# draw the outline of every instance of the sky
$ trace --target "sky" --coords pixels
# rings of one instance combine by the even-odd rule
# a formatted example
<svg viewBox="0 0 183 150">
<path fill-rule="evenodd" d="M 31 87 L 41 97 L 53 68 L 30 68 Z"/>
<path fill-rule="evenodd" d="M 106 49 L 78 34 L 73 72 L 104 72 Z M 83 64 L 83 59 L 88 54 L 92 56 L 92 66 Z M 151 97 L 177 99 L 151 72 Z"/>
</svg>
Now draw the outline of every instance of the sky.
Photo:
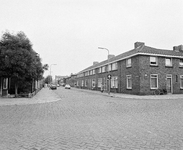
<svg viewBox="0 0 183 150">
<path fill-rule="evenodd" d="M 138 41 L 143 42 L 148 46 L 156 48 L 173 50 L 173 46 L 175 46 L 183 44 L 183 0 L 15 0 L 0 0 L 0 37 L 6 30 L 13 34 L 22 30 L 33 44 L 33 49 L 40 55 L 43 64 L 48 64 L 51 68 L 51 76 L 59 75 L 63 76 L 77 73 L 82 70 L 92 65 L 95 60 L 100 62 L 107 59 L 107 51 L 103 49 L 98 49 L 98 47 L 103 47 L 108 49 L 110 54 L 118 55 L 134 48 L 134 43 Z M 50 74 L 50 69 L 43 74 L 46 76 Z"/>
</svg>

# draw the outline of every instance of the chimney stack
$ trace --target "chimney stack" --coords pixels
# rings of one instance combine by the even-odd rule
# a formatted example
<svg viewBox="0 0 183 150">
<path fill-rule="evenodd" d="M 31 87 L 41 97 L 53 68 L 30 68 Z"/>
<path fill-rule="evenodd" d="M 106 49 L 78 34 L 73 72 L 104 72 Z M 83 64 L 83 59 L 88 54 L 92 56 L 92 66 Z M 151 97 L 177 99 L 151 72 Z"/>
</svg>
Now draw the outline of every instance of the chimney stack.
<svg viewBox="0 0 183 150">
<path fill-rule="evenodd" d="M 94 61 L 93 64 L 94 65 L 98 64 L 100 62 Z"/>
<path fill-rule="evenodd" d="M 134 48 L 137 48 L 144 45 L 146 44 L 143 42 L 135 42 L 134 44 Z"/>
<path fill-rule="evenodd" d="M 173 47 L 173 51 L 179 52 L 183 52 L 183 45 L 178 45 L 180 46 L 175 46 Z"/>
<path fill-rule="evenodd" d="M 114 57 L 115 57 L 115 55 L 109 54 L 108 57 L 108 59 L 110 59 Z"/>
</svg>

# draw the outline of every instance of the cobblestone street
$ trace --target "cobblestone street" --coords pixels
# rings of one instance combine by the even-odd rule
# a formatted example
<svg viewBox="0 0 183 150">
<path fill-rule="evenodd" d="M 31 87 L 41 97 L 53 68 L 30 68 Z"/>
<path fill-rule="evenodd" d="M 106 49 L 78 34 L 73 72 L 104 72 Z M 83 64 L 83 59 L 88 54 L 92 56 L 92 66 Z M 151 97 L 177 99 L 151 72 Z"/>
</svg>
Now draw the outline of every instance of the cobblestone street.
<svg viewBox="0 0 183 150">
<path fill-rule="evenodd" d="M 159 99 L 138 99 L 116 98 L 98 94 L 76 90 L 76 89 L 67 90 L 61 87 L 60 87 L 55 91 L 50 91 L 56 93 L 60 98 L 60 100 L 46 103 L 40 103 L 32 104 L 0 106 L 0 150 L 183 150 L 183 100 L 179 99 L 157 100 Z"/>
</svg>

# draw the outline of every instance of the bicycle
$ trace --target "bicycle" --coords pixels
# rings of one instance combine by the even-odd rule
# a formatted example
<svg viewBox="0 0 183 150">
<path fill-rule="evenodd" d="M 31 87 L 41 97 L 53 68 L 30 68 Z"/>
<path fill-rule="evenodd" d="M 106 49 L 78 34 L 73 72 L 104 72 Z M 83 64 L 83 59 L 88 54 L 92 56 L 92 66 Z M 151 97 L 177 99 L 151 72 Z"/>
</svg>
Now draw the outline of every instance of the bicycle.
<svg viewBox="0 0 183 150">
<path fill-rule="evenodd" d="M 167 94 L 167 90 L 165 89 L 157 89 L 152 93 L 155 95 L 163 95 Z"/>
</svg>

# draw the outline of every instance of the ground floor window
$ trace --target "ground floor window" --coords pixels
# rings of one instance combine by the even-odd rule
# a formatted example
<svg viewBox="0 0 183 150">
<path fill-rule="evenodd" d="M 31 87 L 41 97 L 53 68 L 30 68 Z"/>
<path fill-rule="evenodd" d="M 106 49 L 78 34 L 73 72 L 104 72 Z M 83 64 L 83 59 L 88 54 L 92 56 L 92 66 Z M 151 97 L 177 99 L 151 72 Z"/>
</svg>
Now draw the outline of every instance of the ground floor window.
<svg viewBox="0 0 183 150">
<path fill-rule="evenodd" d="M 132 89 L 132 79 L 131 75 L 127 75 L 126 77 L 127 85 L 127 89 Z"/>
<path fill-rule="evenodd" d="M 93 79 L 92 82 L 92 87 L 95 87 L 95 79 Z"/>
<path fill-rule="evenodd" d="M 85 87 L 87 87 L 87 84 L 88 82 L 86 78 L 85 83 Z"/>
<path fill-rule="evenodd" d="M 118 77 L 117 76 L 113 76 L 111 79 L 111 88 L 118 88 Z"/>
<path fill-rule="evenodd" d="M 183 89 L 183 75 L 181 75 L 180 78 L 180 88 Z"/>
<path fill-rule="evenodd" d="M 153 89 L 158 89 L 158 75 L 156 74 L 151 74 L 150 77 L 150 88 Z"/>
<path fill-rule="evenodd" d="M 83 88 L 84 84 L 84 80 L 82 80 L 81 85 Z"/>
<path fill-rule="evenodd" d="M 3 89 L 7 89 L 8 87 L 8 78 L 4 78 L 3 81 Z"/>
<path fill-rule="evenodd" d="M 102 85 L 102 78 L 98 78 L 98 87 L 101 87 Z"/>
</svg>

